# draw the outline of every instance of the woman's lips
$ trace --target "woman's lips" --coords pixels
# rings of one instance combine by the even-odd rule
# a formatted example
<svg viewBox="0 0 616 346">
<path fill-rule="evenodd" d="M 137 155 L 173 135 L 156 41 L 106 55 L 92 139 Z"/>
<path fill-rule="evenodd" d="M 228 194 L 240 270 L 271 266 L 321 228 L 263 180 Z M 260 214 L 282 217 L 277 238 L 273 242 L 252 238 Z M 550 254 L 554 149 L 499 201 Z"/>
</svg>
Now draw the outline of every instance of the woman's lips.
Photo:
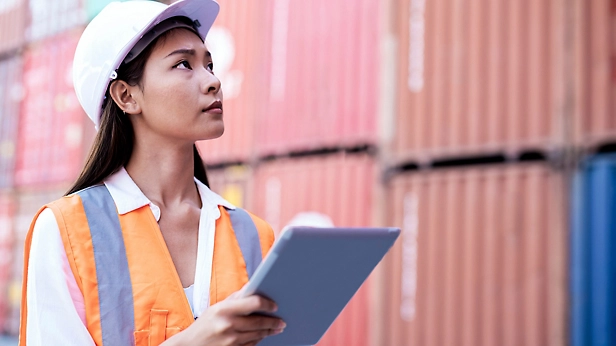
<svg viewBox="0 0 616 346">
<path fill-rule="evenodd" d="M 216 100 L 218 101 L 215 101 L 209 106 L 202 111 L 205 112 L 215 114 L 222 114 L 223 112 L 223 106 L 221 101 L 220 100 Z"/>
</svg>

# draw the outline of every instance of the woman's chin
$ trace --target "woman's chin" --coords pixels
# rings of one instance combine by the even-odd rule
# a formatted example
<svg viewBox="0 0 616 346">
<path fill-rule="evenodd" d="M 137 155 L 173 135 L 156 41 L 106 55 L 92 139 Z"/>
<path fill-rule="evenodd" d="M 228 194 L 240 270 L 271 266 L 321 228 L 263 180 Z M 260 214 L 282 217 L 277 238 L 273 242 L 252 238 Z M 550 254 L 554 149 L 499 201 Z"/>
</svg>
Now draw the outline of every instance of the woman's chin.
<svg viewBox="0 0 616 346">
<path fill-rule="evenodd" d="M 224 125 L 219 126 L 221 127 L 212 128 L 208 129 L 207 133 L 198 140 L 209 140 L 216 139 L 222 136 L 224 132 Z"/>
</svg>

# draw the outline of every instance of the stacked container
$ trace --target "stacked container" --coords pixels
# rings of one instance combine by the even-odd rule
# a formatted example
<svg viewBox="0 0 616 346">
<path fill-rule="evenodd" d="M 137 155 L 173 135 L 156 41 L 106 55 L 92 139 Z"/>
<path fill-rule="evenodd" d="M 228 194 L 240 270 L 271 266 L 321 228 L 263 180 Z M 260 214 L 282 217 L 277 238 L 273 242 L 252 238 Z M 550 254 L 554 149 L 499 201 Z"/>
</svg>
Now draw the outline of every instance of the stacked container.
<svg viewBox="0 0 616 346">
<path fill-rule="evenodd" d="M 576 101 L 574 104 L 573 138 L 575 144 L 582 147 L 597 146 L 607 143 L 613 143 L 616 139 L 616 37 L 614 33 L 616 29 L 616 6 L 613 1 L 605 0 L 586 1 L 576 0 L 574 4 L 573 14 L 575 19 L 575 25 L 572 29 L 574 37 L 573 43 L 574 55 L 574 67 L 572 77 L 573 86 L 572 90 Z"/>
<path fill-rule="evenodd" d="M 562 83 L 562 5 L 562 0 L 491 2 L 479 0 L 453 1 L 400 0 L 396 9 L 394 35 L 398 42 L 397 111 L 395 117 L 395 135 L 390 144 L 390 159 L 398 162 L 413 161 L 425 161 L 437 158 L 484 155 L 490 153 L 514 155 L 527 150 L 548 150 L 556 144 L 561 122 L 560 93 L 559 87 Z"/>
<path fill-rule="evenodd" d="M 572 213 L 571 251 L 570 262 L 571 267 L 570 286 L 572 303 L 571 312 L 571 346 L 591 345 L 616 345 L 616 336 L 613 329 L 616 324 L 616 233 L 616 220 L 614 212 L 616 208 L 616 154 L 593 156 L 583 163 L 575 177 L 571 209 Z"/>
<path fill-rule="evenodd" d="M 8 59 L 0 61 L 0 189 L 11 188 L 14 184 L 14 173 L 18 133 L 18 125 L 20 104 L 24 91 L 22 83 L 22 60 L 20 56 L 15 56 Z"/>
<path fill-rule="evenodd" d="M 22 103 L 15 175 L 16 186 L 32 186 L 73 181 L 77 177 L 83 161 L 83 126 L 87 119 L 76 97 L 72 84 L 72 59 L 81 30 L 73 30 L 30 46 L 24 57 L 24 98 Z"/>
<path fill-rule="evenodd" d="M 5 0 L 0 3 L 0 57 L 14 52 L 20 49 L 24 45 L 28 13 L 28 0 Z"/>
<path fill-rule="evenodd" d="M 232 203 L 263 217 L 278 233 L 289 225 L 334 226 L 399 226 L 404 231 L 395 246 L 326 333 L 319 345 L 603 345 L 614 343 L 612 327 L 616 321 L 616 297 L 613 224 L 615 156 L 600 156 L 583 160 L 569 197 L 569 164 L 579 159 L 568 154 L 613 149 L 616 141 L 616 6 L 613 0 L 524 0 L 507 2 L 483 0 L 336 0 L 239 2 L 220 0 L 221 12 L 206 41 L 224 90 L 225 130 L 223 137 L 197 144 L 208 169 L 210 187 Z M 62 195 L 78 173 L 94 133 L 73 92 L 70 65 L 82 26 L 111 0 L 2 0 L 0 7 L 0 325 L 5 332 L 17 334 L 24 236 L 38 207 Z M 570 257 L 567 247 L 568 220 L 572 224 Z M 464 166 L 484 161 L 493 165 Z M 530 156 L 539 162 L 520 162 Z"/>
<path fill-rule="evenodd" d="M 225 133 L 221 138 L 200 143 L 199 148 L 206 163 L 213 164 L 242 162 L 246 165 L 208 170 L 211 187 L 233 203 L 238 203 L 268 221 L 277 234 L 289 224 L 320 226 L 368 226 L 373 224 L 372 198 L 378 172 L 375 159 L 366 153 L 346 154 L 342 151 L 327 155 L 287 157 L 289 153 L 317 152 L 376 145 L 378 140 L 377 116 L 378 98 L 378 66 L 379 2 L 374 0 L 326 2 L 322 1 L 299 2 L 283 0 L 269 0 L 257 6 L 221 2 L 221 14 L 208 38 L 208 46 L 214 57 L 216 73 L 221 79 L 225 102 Z M 370 340 L 370 279 L 359 291 L 322 339 L 319 345 L 368 345 Z M 222 72 L 219 72 L 219 45 L 238 53 L 223 52 Z M 233 62 L 224 59 L 236 56 Z"/>
<path fill-rule="evenodd" d="M 15 261 L 12 250 L 14 241 L 12 232 L 14 217 L 14 203 L 12 194 L 8 193 L 1 193 L 0 196 L 0 332 L 2 332 L 2 326 L 4 326 L 9 310 L 10 303 L 9 300 L 9 283 L 11 276 L 11 264 Z"/>
<path fill-rule="evenodd" d="M 377 182 L 377 170 L 374 159 L 365 154 L 346 154 L 342 153 L 319 157 L 282 159 L 263 163 L 256 170 L 254 186 L 254 212 L 267 220 L 277 233 L 290 224 L 320 227 L 359 227 L 373 224 L 373 195 L 374 187 Z M 318 345 L 368 345 L 372 328 L 370 317 L 370 278 L 358 291 L 321 340 Z"/>
<path fill-rule="evenodd" d="M 36 211 L 47 202 L 60 197 L 68 186 L 76 177 L 83 162 L 85 141 L 83 127 L 86 118 L 74 94 L 72 83 L 72 59 L 76 45 L 86 19 L 84 3 L 80 0 L 47 1 L 43 0 L 6 0 L 0 5 L 0 258 L 0 332 L 15 335 L 18 331 L 22 273 L 24 236 Z M 6 267 L 8 258 L 10 266 Z"/>
<path fill-rule="evenodd" d="M 267 0 L 262 5 L 266 11 L 262 18 L 262 24 L 266 29 L 261 41 L 264 57 L 258 88 L 259 100 L 256 145 L 259 157 L 314 150 L 326 147 L 350 147 L 377 143 L 378 62 L 379 0 L 341 0 L 333 2 L 323 0 L 307 1 Z"/>
<path fill-rule="evenodd" d="M 577 182 L 576 193 L 569 197 L 570 153 L 612 147 L 616 142 L 615 82 L 616 50 L 616 8 L 610 0 L 565 2 L 561 0 L 498 2 L 481 0 L 454 1 L 392 0 L 386 38 L 397 43 L 392 45 L 397 68 L 393 117 L 382 122 L 391 125 L 393 136 L 384 138 L 383 164 L 404 170 L 396 173 L 385 190 L 389 206 L 384 221 L 404 228 L 401 242 L 380 268 L 377 315 L 383 314 L 376 338 L 378 345 L 563 345 L 570 339 L 574 345 L 610 345 L 616 303 L 608 296 L 614 293 L 608 249 L 612 242 L 604 235 L 609 219 L 600 219 L 612 204 L 605 166 L 601 182 L 591 176 L 598 164 L 587 165 Z M 569 314 L 565 266 L 568 252 L 565 234 L 569 199 L 575 215 L 572 242 L 572 292 L 577 295 L 573 300 L 571 335 L 566 327 Z M 434 167 L 494 160 L 518 161 L 527 157 L 553 162 L 505 164 L 494 168 L 460 168 L 413 170 L 419 167 Z M 597 244 L 591 251 L 588 241 Z"/>
<path fill-rule="evenodd" d="M 562 176 L 540 164 L 525 164 L 475 168 L 447 169 L 400 175 L 393 178 L 387 189 L 387 224 L 402 226 L 402 237 L 382 264 L 379 279 L 379 301 L 374 322 L 377 326 L 379 345 L 564 345 L 566 340 L 565 328 L 566 304 L 566 222 L 564 182 Z"/>
<path fill-rule="evenodd" d="M 4 331 L 12 335 L 17 335 L 19 330 L 21 294 L 21 287 L 23 276 L 23 253 L 25 241 L 25 237 L 30 227 L 32 221 L 38 210 L 46 204 L 63 196 L 69 186 L 48 186 L 45 190 L 36 189 L 20 191 L 15 198 L 15 209 L 13 221 L 12 250 L 12 260 L 8 288 L 9 308 L 6 322 L 4 325 Z"/>
<path fill-rule="evenodd" d="M 262 5 L 256 2 L 221 1 L 221 6 L 219 15 L 207 37 L 207 46 L 213 57 L 215 74 L 220 79 L 223 93 L 225 131 L 221 138 L 199 142 L 198 145 L 204 161 L 209 164 L 236 162 L 246 162 L 253 158 L 255 138 L 255 122 L 256 109 L 263 106 L 263 94 L 265 89 L 259 79 L 263 73 L 261 53 L 264 48 L 261 39 L 261 26 L 257 25 L 262 12 Z"/>
</svg>

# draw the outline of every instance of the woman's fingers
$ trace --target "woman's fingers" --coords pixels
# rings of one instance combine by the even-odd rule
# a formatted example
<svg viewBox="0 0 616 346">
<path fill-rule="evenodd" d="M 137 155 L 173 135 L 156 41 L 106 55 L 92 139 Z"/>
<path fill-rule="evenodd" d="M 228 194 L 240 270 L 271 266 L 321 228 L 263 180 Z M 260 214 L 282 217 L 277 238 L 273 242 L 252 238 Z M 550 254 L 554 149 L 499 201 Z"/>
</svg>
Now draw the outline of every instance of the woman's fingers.
<svg viewBox="0 0 616 346">
<path fill-rule="evenodd" d="M 278 330 L 283 329 L 287 326 L 281 319 L 272 317 L 255 315 L 253 316 L 246 316 L 238 317 L 235 322 L 234 327 L 235 331 L 240 332 L 249 332 L 267 330 Z"/>
<path fill-rule="evenodd" d="M 252 314 L 256 312 L 261 312 L 272 313 L 276 311 L 277 307 L 275 303 L 271 300 L 255 295 L 243 298 L 238 298 L 232 299 L 226 302 L 225 311 L 233 315 L 242 315 L 246 316 Z"/>
<path fill-rule="evenodd" d="M 247 345 L 245 344 L 251 345 L 257 343 L 266 337 L 272 335 L 279 334 L 283 330 L 279 329 L 277 330 L 266 330 L 247 332 L 242 333 L 238 334 L 237 341 L 237 345 Z"/>
</svg>

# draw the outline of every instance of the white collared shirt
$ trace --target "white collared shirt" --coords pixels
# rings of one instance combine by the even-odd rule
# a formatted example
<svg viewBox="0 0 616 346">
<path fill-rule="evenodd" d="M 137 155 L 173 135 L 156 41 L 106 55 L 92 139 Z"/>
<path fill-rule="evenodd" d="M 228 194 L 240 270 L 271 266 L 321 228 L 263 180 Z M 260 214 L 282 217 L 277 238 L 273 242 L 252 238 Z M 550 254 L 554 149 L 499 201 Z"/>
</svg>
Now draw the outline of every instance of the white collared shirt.
<svg viewBox="0 0 616 346">
<path fill-rule="evenodd" d="M 84 298 L 78 286 L 69 264 L 55 216 L 50 209 L 45 209 L 36 220 L 33 232 L 28 269 L 27 303 L 28 307 L 27 324 L 27 345 L 95 345 L 86 327 Z M 236 208 L 196 179 L 195 180 L 202 203 L 199 225 L 197 258 L 194 285 L 184 290 L 196 318 L 209 306 L 209 296 L 216 220 L 220 217 L 219 204 L 231 210 Z M 160 218 L 161 210 L 145 196 L 123 167 L 104 182 L 114 201 L 119 214 L 125 214 L 149 204 L 157 222 Z"/>
</svg>

